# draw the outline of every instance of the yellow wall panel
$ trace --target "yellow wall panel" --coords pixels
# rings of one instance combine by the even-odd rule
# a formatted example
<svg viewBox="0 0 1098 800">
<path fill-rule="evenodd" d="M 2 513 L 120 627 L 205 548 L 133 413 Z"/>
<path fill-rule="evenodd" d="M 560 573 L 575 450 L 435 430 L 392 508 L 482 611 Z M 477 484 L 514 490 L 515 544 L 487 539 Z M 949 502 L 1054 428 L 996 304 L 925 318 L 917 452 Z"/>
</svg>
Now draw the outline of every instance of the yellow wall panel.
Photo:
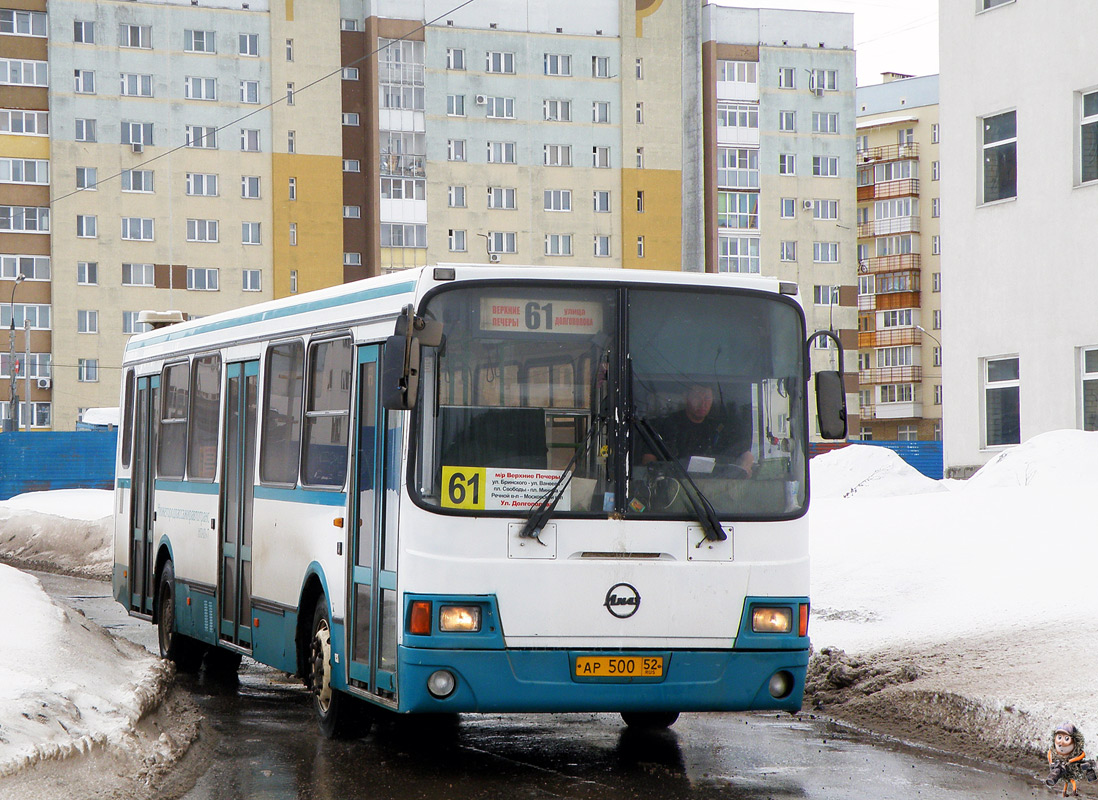
<svg viewBox="0 0 1098 800">
<path fill-rule="evenodd" d="M 343 280 L 343 243 L 342 192 L 332 188 L 342 186 L 342 159 L 337 156 L 288 155 L 276 153 L 273 157 L 272 174 L 274 184 L 273 229 L 274 297 L 290 295 L 290 272 L 296 270 L 298 276 L 297 293 L 341 284 Z M 289 177 L 296 178 L 296 200 L 288 200 Z M 290 223 L 297 225 L 297 246 L 290 244 Z"/>
<path fill-rule="evenodd" d="M 661 269 L 677 271 L 682 270 L 682 172 L 677 170 L 622 169 L 622 266 L 626 268 L 645 269 Z M 637 237 L 643 235 L 645 240 L 645 254 L 643 258 L 637 256 Z M 644 191 L 644 212 L 637 211 L 637 191 Z"/>
</svg>

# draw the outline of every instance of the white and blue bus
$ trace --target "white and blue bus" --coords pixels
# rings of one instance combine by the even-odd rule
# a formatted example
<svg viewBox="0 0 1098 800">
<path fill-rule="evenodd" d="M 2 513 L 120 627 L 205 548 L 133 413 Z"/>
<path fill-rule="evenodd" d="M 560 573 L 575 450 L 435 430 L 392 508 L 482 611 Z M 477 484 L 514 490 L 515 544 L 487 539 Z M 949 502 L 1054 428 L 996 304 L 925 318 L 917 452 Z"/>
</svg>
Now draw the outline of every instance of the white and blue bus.
<svg viewBox="0 0 1098 800">
<path fill-rule="evenodd" d="M 311 689 L 321 730 L 330 737 L 358 730 L 365 712 L 382 708 L 401 713 L 612 711 L 636 726 L 670 726 L 680 711 L 800 709 L 808 654 L 808 337 L 796 285 L 761 277 L 611 270 L 449 265 L 412 270 L 171 325 L 132 337 L 125 351 L 116 489 L 114 596 L 133 614 L 158 624 L 161 652 L 183 669 L 236 668 L 242 655 L 301 677 Z M 840 368 L 815 375 L 817 422 L 823 437 L 845 437 L 845 404 Z M 694 390 L 707 394 L 705 441 L 687 453 L 673 422 L 682 422 Z"/>
</svg>

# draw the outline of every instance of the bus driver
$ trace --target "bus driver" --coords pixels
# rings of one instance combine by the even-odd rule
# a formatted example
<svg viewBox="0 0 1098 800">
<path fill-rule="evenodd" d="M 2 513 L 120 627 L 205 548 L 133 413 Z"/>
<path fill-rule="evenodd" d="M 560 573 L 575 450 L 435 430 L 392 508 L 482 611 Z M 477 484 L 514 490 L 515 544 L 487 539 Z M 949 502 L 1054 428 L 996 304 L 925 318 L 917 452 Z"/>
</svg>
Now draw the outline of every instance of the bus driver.
<svg viewBox="0 0 1098 800">
<path fill-rule="evenodd" d="M 691 384 L 683 395 L 683 408 L 652 422 L 653 426 L 672 457 L 681 462 L 688 462 L 694 456 L 719 459 L 740 469 L 750 476 L 755 460 L 751 448 L 749 419 L 741 419 L 741 414 L 733 413 L 726 415 L 713 413 L 713 390 L 709 385 Z M 658 460 L 655 455 L 646 452 L 641 463 L 651 463 Z"/>
</svg>

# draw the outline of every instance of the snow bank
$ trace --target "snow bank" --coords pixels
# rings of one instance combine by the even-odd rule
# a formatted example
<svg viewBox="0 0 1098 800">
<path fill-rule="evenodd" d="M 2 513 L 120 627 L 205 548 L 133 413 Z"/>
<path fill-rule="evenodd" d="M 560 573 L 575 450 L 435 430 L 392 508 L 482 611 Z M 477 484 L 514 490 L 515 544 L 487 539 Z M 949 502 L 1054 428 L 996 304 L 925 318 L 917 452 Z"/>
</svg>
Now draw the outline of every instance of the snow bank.
<svg viewBox="0 0 1098 800">
<path fill-rule="evenodd" d="M 939 482 L 925 476 L 909 465 L 895 452 L 885 447 L 870 445 L 850 445 L 815 457 L 810 462 L 812 499 L 852 497 L 891 497 L 945 491 L 945 487 Z"/>
<path fill-rule="evenodd" d="M 1003 452 L 981 469 L 967 481 L 966 486 L 984 489 L 999 487 L 1062 487 L 1069 486 L 1086 487 L 1091 490 L 1098 484 L 1098 433 L 1073 430 L 1061 430 L 1042 434 Z"/>
<path fill-rule="evenodd" d="M 160 702 L 171 675 L 169 663 L 152 656 L 144 648 L 113 636 L 51 600 L 34 577 L 0 564 L 0 607 L 10 611 L 0 615 L 0 639 L 4 644 L 0 654 L 0 779 L 39 761 L 62 758 L 105 745 L 123 747 L 143 715 Z"/>
<path fill-rule="evenodd" d="M 113 493 L 108 490 L 74 489 L 21 494 L 0 503 L 0 556 L 73 574 L 105 578 L 111 575 L 113 560 L 113 520 L 112 513 Z"/>
</svg>

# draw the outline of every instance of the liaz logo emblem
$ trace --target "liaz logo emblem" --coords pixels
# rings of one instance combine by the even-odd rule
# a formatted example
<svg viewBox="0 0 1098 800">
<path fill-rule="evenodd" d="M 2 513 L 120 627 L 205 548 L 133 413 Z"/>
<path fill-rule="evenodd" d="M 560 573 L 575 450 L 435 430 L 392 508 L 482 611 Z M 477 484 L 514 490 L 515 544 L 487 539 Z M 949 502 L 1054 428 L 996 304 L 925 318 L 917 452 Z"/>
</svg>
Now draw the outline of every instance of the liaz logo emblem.
<svg viewBox="0 0 1098 800">
<path fill-rule="evenodd" d="M 641 597 L 636 588 L 627 583 L 619 583 L 610 588 L 605 597 L 604 606 L 613 616 L 624 619 L 633 616 L 639 608 Z"/>
</svg>

